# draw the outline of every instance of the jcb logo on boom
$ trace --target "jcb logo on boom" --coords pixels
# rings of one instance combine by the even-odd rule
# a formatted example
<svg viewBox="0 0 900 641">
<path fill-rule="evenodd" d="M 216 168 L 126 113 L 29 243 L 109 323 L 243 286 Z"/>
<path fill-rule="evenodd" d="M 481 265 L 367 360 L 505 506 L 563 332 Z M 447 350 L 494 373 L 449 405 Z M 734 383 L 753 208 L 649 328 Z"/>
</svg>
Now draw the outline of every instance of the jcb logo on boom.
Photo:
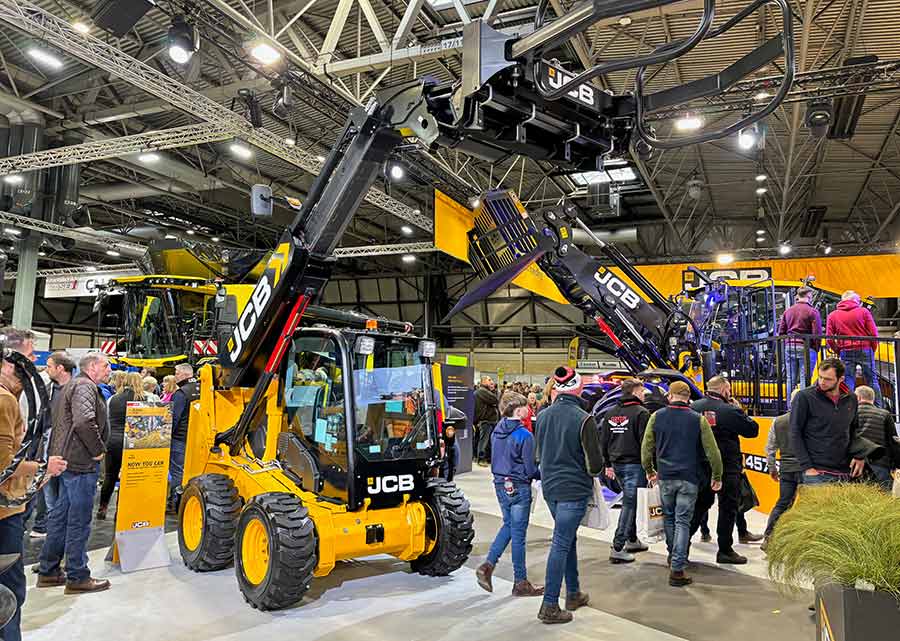
<svg viewBox="0 0 900 641">
<path fill-rule="evenodd" d="M 249 300 L 242 313 L 234 330 L 232 339 L 229 343 L 229 347 L 234 346 L 229 353 L 231 360 L 235 361 L 240 356 L 244 343 L 254 329 L 271 297 L 272 291 L 268 274 L 264 274 L 254 289 Z"/>
<path fill-rule="evenodd" d="M 414 488 L 414 477 L 409 473 L 404 475 L 391 475 L 379 477 L 369 477 L 367 480 L 367 488 L 368 494 L 373 495 L 381 493 L 388 493 L 412 491 Z"/>
<path fill-rule="evenodd" d="M 631 309 L 637 309 L 640 303 L 640 296 L 628 287 L 623 281 L 618 278 L 609 270 L 603 270 L 595 273 L 594 278 L 598 284 L 602 286 L 612 295 L 619 299 L 626 306 Z"/>
</svg>

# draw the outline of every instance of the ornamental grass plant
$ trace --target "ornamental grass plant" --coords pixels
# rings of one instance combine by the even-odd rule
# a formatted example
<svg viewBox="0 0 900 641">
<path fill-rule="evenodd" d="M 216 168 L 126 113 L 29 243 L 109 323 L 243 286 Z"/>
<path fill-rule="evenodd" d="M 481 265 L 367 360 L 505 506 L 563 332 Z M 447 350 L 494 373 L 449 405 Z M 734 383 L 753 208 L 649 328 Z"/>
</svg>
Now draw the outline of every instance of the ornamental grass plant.
<svg viewBox="0 0 900 641">
<path fill-rule="evenodd" d="M 889 593 L 900 601 L 900 501 L 872 485 L 852 483 L 802 487 L 794 506 L 780 518 L 770 538 L 767 550 L 769 575 L 775 581 L 792 588 L 799 588 L 809 581 L 818 584 L 833 582 L 852 589 L 860 581 L 870 584 L 878 591 Z"/>
</svg>

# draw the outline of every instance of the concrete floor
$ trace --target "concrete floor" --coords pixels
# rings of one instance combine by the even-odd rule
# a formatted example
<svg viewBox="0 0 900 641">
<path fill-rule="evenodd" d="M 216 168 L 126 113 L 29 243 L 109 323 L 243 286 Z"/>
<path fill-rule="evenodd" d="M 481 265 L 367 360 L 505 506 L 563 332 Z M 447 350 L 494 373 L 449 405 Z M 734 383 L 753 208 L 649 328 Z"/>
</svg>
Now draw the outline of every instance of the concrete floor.
<svg viewBox="0 0 900 641">
<path fill-rule="evenodd" d="M 543 626 L 534 619 L 541 600 L 510 597 L 512 573 L 508 552 L 497 568 L 493 595 L 477 588 L 473 571 L 483 559 L 499 523 L 499 511 L 487 471 L 481 468 L 458 479 L 475 512 L 476 541 L 469 563 L 449 578 L 429 578 L 410 573 L 407 564 L 382 556 L 341 564 L 328 578 L 316 580 L 301 605 L 281 612 L 261 613 L 244 604 L 232 569 L 199 575 L 186 570 L 181 562 L 174 532 L 167 535 L 173 561 L 170 567 L 127 574 L 103 562 L 112 528 L 104 524 L 92 538 L 91 566 L 95 575 L 110 578 L 114 586 L 107 593 L 64 597 L 61 588 L 29 589 L 23 617 L 23 632 L 26 640 L 90 639 L 196 641 L 274 638 L 346 640 L 385 639 L 435 641 L 513 639 L 657 641 L 685 639 L 692 641 L 795 641 L 814 638 L 814 625 L 806 610 L 809 594 L 791 598 L 782 595 L 766 578 L 764 556 L 756 546 L 737 546 L 751 561 L 747 566 L 722 568 L 714 564 L 715 545 L 695 543 L 692 550 L 695 584 L 681 590 L 667 587 L 664 544 L 655 544 L 632 565 L 612 566 L 607 559 L 612 531 L 582 530 L 579 537 L 582 585 L 592 596 L 592 604 L 576 613 L 574 622 L 564 626 Z M 546 512 L 537 511 L 529 533 L 528 562 L 530 579 L 541 583 L 552 525 Z M 765 523 L 764 514 L 748 514 L 751 530 L 760 531 Z M 34 574 L 28 573 L 29 585 L 34 585 Z M 29 558 L 37 550 L 32 543 Z"/>
</svg>

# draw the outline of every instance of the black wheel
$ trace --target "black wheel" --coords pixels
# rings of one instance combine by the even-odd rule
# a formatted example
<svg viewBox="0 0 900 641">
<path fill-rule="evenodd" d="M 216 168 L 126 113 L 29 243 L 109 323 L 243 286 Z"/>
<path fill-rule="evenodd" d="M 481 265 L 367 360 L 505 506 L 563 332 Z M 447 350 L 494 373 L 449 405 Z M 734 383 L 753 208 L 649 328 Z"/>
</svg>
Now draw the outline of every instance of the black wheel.
<svg viewBox="0 0 900 641">
<path fill-rule="evenodd" d="M 181 555 L 186 566 L 193 571 L 211 571 L 226 568 L 233 560 L 233 548 L 238 516 L 241 508 L 241 501 L 237 490 L 231 478 L 218 474 L 206 474 L 191 479 L 185 488 L 180 502 L 178 516 L 178 536 Z"/>
<path fill-rule="evenodd" d="M 309 588 L 317 561 L 317 544 L 314 524 L 300 498 L 288 493 L 273 492 L 255 496 L 243 509 L 239 518 L 234 551 L 235 569 L 239 585 L 246 601 L 252 606 L 261 610 L 281 609 L 297 603 Z"/>
<path fill-rule="evenodd" d="M 453 484 L 439 479 L 429 480 L 428 488 L 430 493 L 423 501 L 426 511 L 426 553 L 411 562 L 412 569 L 423 575 L 436 576 L 446 576 L 461 567 L 466 561 L 472 549 L 472 541 L 474 537 L 474 525 L 469 503 L 460 489 Z"/>
</svg>

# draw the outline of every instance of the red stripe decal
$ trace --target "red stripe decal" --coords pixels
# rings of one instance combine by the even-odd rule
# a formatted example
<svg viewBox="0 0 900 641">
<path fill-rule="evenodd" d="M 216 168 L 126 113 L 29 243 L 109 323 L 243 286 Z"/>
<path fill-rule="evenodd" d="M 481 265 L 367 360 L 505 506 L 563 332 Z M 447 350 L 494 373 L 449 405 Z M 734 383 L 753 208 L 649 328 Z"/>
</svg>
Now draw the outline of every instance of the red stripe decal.
<svg viewBox="0 0 900 641">
<path fill-rule="evenodd" d="M 281 336 L 266 365 L 265 370 L 268 373 L 274 372 L 274 370 L 278 368 L 286 350 L 290 337 L 298 325 L 309 303 L 309 298 L 304 295 L 298 298 L 290 315 Z"/>
</svg>

